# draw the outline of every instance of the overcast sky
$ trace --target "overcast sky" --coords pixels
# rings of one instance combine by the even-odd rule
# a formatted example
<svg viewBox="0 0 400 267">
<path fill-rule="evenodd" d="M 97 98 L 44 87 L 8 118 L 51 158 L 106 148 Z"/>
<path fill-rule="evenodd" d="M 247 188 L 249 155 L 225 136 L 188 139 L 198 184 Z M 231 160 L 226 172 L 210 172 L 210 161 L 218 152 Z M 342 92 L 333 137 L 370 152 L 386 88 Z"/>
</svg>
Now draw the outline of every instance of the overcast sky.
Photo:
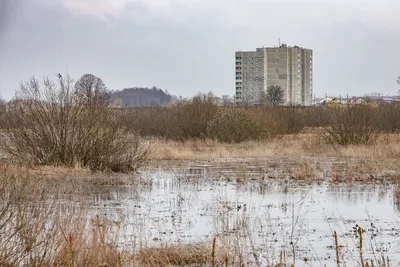
<svg viewBox="0 0 400 267">
<path fill-rule="evenodd" d="M 68 73 L 75 79 L 88 72 L 102 78 L 110 90 L 136 86 L 157 86 L 177 95 L 191 96 L 199 92 L 212 91 L 218 95 L 226 94 L 233 95 L 235 90 L 234 51 L 239 50 L 253 50 L 258 47 L 278 45 L 278 38 L 289 45 L 297 45 L 314 50 L 314 91 L 317 96 L 328 94 L 354 95 L 375 92 L 393 95 L 397 93 L 396 77 L 400 75 L 400 0 L 316 0 L 312 1 L 258 0 L 0 0 L 0 95 L 8 99 L 12 97 L 20 82 L 28 79 L 33 75 L 40 79 L 45 76 L 56 77 L 57 73 Z"/>
</svg>

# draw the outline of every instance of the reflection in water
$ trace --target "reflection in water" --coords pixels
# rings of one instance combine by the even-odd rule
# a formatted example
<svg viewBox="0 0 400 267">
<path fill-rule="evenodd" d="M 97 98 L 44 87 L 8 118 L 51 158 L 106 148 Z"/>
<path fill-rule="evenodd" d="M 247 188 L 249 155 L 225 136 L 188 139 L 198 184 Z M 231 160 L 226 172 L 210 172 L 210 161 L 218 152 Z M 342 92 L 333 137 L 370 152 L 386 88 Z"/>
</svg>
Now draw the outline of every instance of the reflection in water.
<svg viewBox="0 0 400 267">
<path fill-rule="evenodd" d="M 390 196 L 392 196 L 395 188 L 391 185 L 374 185 L 356 184 L 352 183 L 350 184 L 333 184 L 327 185 L 327 193 L 332 197 L 334 202 L 343 202 L 350 205 L 359 205 L 365 203 L 372 202 L 384 203 L 390 199 Z"/>
<path fill-rule="evenodd" d="M 160 242 L 186 242 L 209 241 L 213 235 L 218 235 L 222 242 L 236 242 L 245 247 L 258 249 L 266 260 L 270 255 L 264 251 L 291 250 L 290 242 L 296 243 L 297 256 L 328 263 L 335 253 L 332 247 L 332 231 L 338 231 L 341 244 L 349 246 L 355 242 L 350 230 L 357 224 L 368 230 L 372 222 L 377 231 L 376 239 L 382 246 L 396 243 L 397 222 L 399 217 L 398 202 L 394 200 L 398 194 L 395 187 L 386 185 L 312 183 L 286 180 L 250 179 L 245 183 L 236 183 L 237 173 L 224 171 L 223 179 L 219 179 L 218 169 L 205 166 L 194 166 L 190 168 L 168 172 L 150 172 L 142 174 L 142 178 L 152 181 L 135 187 L 105 188 L 101 191 L 92 193 L 90 207 L 93 212 L 107 213 L 111 216 L 116 213 L 124 214 L 125 231 L 134 240 L 139 240 L 149 245 L 156 245 Z M 393 263 L 400 260 L 396 254 L 389 254 Z M 352 253 L 344 253 L 344 257 L 351 257 Z"/>
</svg>

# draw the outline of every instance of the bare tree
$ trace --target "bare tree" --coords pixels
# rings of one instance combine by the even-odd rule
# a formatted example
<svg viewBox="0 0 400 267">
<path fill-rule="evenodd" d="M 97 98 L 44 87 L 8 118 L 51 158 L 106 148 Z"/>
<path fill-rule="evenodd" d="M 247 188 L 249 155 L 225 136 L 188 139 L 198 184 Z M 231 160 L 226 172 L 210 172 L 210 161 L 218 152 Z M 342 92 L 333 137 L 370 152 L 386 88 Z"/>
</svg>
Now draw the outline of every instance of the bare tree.
<svg viewBox="0 0 400 267">
<path fill-rule="evenodd" d="M 255 102 L 255 98 L 253 94 L 246 92 L 244 92 L 242 97 L 241 106 L 246 107 L 253 106 Z"/>
<path fill-rule="evenodd" d="M 267 89 L 267 91 L 264 97 L 265 97 L 265 99 L 270 105 L 275 106 L 279 105 L 283 103 L 284 103 L 284 91 L 280 86 L 276 85 L 270 85 Z"/>
<path fill-rule="evenodd" d="M 95 107 L 103 107 L 108 105 L 108 101 L 110 96 L 109 92 L 101 79 L 91 74 L 85 74 L 76 82 L 75 87 L 75 93 L 76 101 L 80 104 L 90 108 Z"/>
</svg>

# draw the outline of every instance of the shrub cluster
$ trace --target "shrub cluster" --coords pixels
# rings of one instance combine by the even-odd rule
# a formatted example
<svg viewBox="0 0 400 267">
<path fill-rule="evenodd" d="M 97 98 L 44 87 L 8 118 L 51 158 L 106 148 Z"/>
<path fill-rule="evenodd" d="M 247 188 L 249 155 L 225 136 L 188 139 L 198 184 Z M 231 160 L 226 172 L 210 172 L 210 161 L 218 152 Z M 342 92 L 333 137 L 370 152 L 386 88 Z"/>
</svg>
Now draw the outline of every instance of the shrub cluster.
<svg viewBox="0 0 400 267">
<path fill-rule="evenodd" d="M 220 110 L 216 115 L 215 118 L 208 123 L 207 130 L 207 136 L 222 142 L 231 143 L 238 143 L 242 142 L 246 140 L 252 140 L 260 138 L 265 134 L 263 125 L 257 119 L 244 109 L 230 108 Z"/>
<path fill-rule="evenodd" d="M 92 105 L 88 106 L 82 103 L 81 99 L 77 99 L 72 80 L 68 78 L 64 79 L 60 76 L 56 83 L 46 79 L 44 83 L 44 89 L 40 88 L 40 83 L 35 79 L 22 85 L 6 114 L 7 119 L 4 128 L 5 136 L 1 142 L 3 150 L 15 159 L 19 161 L 36 165 L 54 165 L 72 167 L 78 165 L 97 171 L 130 172 L 136 170 L 146 161 L 147 149 L 142 146 L 139 136 L 132 132 L 128 132 L 118 119 L 117 121 L 106 105 Z"/>
<path fill-rule="evenodd" d="M 332 110 L 333 114 L 331 124 L 327 127 L 327 131 L 322 136 L 327 143 L 343 145 L 343 146 L 350 145 L 369 145 L 375 143 L 378 137 L 380 130 L 377 122 L 379 113 L 373 108 L 366 106 L 346 106 L 343 108 L 335 108 Z"/>
<path fill-rule="evenodd" d="M 323 139 L 327 142 L 341 145 L 356 144 L 371 144 L 375 142 L 378 133 L 394 133 L 400 131 L 400 105 L 396 103 L 391 104 L 383 103 L 377 106 L 359 105 L 344 105 L 336 107 L 323 106 L 315 107 L 238 107 L 232 106 L 218 107 L 205 97 L 199 97 L 188 101 L 183 101 L 169 107 L 161 107 L 141 108 L 122 111 L 124 124 L 130 129 L 136 131 L 143 137 L 152 137 L 183 141 L 193 139 L 213 138 L 223 142 L 241 142 L 247 140 L 254 140 L 269 139 L 290 134 L 297 134 L 303 131 L 305 127 L 314 128 L 321 128 L 326 130 Z"/>
<path fill-rule="evenodd" d="M 98 102 L 95 98 L 107 94 L 104 85 L 93 76 L 93 83 L 79 83 L 85 85 L 72 88 L 72 80 L 63 80 L 61 76 L 56 84 L 48 80 L 44 81 L 45 89 L 41 90 L 38 82 L 34 79 L 23 85 L 15 99 L 9 103 L 7 110 L 0 104 L 0 126 L 7 135 L 5 150 L 16 158 L 36 164 L 46 164 L 72 166 L 76 164 L 88 167 L 93 170 L 132 171 L 141 166 L 145 161 L 148 150 L 143 148 L 140 138 L 159 138 L 178 141 L 209 138 L 228 143 L 236 143 L 248 140 L 263 140 L 302 132 L 306 127 L 324 129 L 323 139 L 330 144 L 346 145 L 373 144 L 379 133 L 395 133 L 400 131 L 400 103 L 372 105 L 343 105 L 335 107 L 326 106 L 312 107 L 284 106 L 239 107 L 234 105 L 221 107 L 216 105 L 212 96 L 200 95 L 188 100 L 182 100 L 177 103 L 162 107 L 147 107 L 116 109 L 107 107 L 103 96 Z M 86 84 L 90 84 L 95 89 L 85 88 Z M 88 105 L 84 103 L 98 103 Z"/>
</svg>

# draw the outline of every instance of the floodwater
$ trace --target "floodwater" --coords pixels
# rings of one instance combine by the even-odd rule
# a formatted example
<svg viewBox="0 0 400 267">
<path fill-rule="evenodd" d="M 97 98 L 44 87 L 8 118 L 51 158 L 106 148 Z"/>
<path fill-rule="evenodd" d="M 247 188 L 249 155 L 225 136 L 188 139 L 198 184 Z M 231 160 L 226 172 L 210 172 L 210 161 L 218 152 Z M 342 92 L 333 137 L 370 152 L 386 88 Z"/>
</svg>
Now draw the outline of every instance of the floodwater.
<svg viewBox="0 0 400 267">
<path fill-rule="evenodd" d="M 262 266 L 279 262 L 279 254 L 283 250 L 289 262 L 293 262 L 293 250 L 295 251 L 296 265 L 329 266 L 336 266 L 336 254 L 333 233 L 337 231 L 341 263 L 345 261 L 347 266 L 359 266 L 360 256 L 358 227 L 364 229 L 363 256 L 368 259 L 380 259 L 382 254 L 390 259 L 392 267 L 400 265 L 400 213 L 395 201 L 396 185 L 359 184 L 355 182 L 348 184 L 253 178 L 244 183 L 237 183 L 238 174 L 225 169 L 220 170 L 212 166 L 198 165 L 188 168 L 163 170 L 159 169 L 142 172 L 141 177 L 147 182 L 134 187 L 107 188 L 91 196 L 88 207 L 93 214 L 104 214 L 115 220 L 123 219 L 124 237 L 120 239 L 121 245 L 132 248 L 140 243 L 144 246 L 157 246 L 163 244 L 209 242 L 217 235 L 217 246 L 235 245 L 241 248 L 238 252 L 246 255 L 247 262 L 251 267 L 257 260 Z"/>
</svg>

